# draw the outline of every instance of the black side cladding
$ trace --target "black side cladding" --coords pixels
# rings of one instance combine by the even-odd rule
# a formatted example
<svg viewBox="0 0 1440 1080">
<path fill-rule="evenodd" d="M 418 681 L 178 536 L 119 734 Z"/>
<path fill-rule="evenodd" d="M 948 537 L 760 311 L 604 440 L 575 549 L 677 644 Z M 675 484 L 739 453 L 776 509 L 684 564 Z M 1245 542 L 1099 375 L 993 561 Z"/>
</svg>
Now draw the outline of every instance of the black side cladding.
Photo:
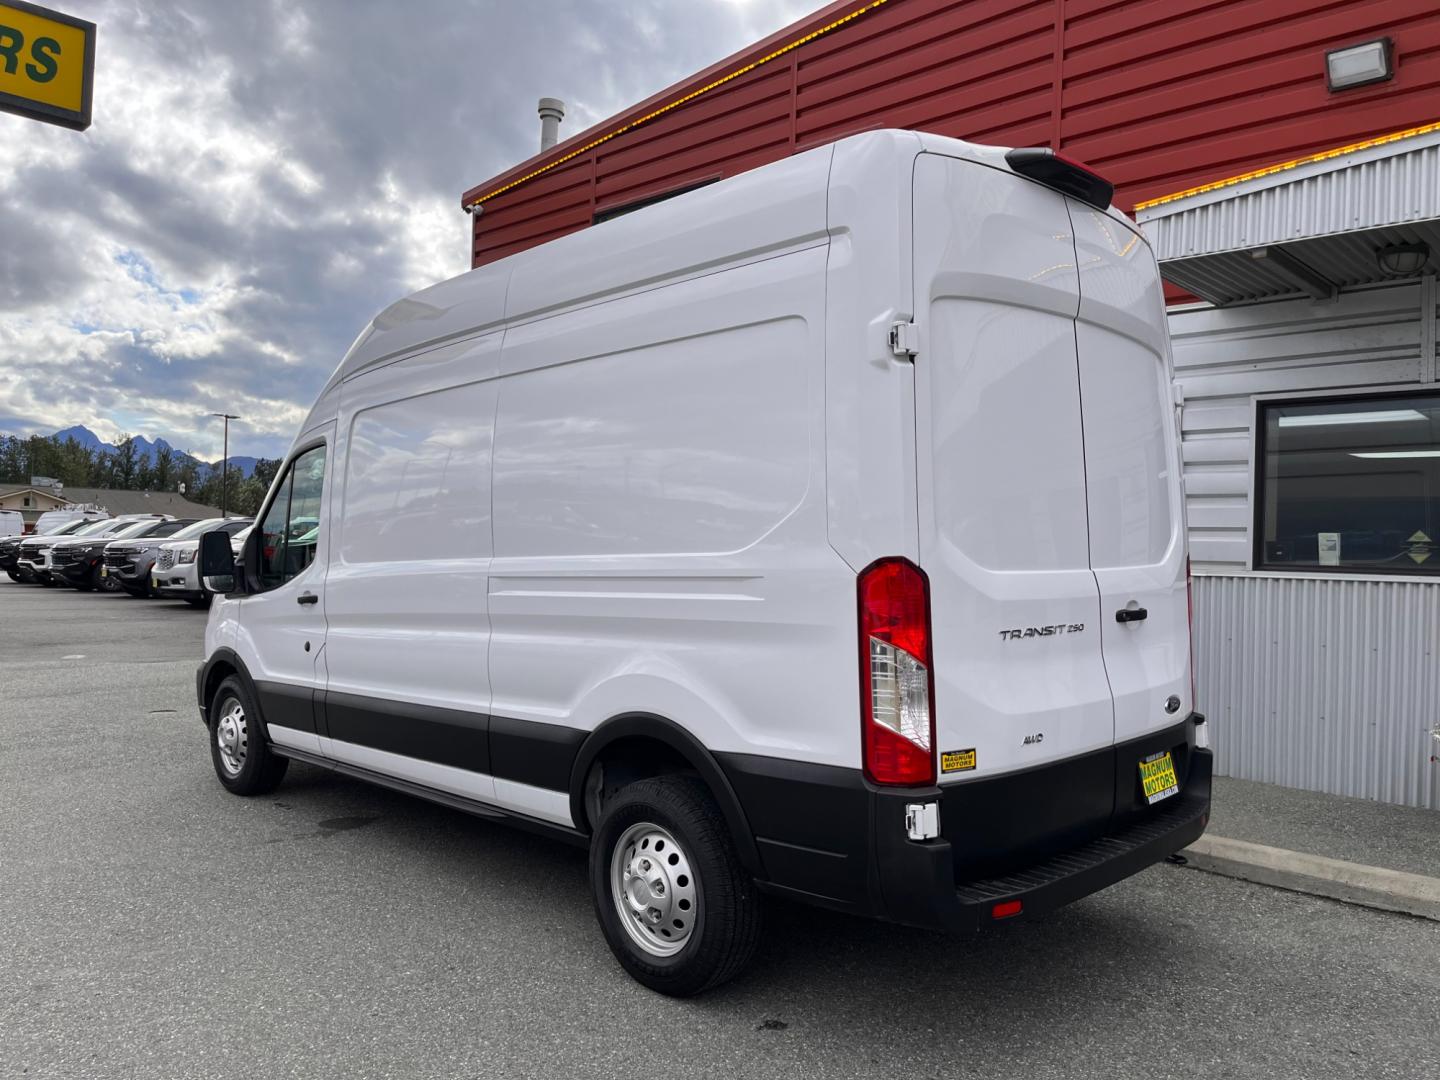
<svg viewBox="0 0 1440 1080">
<path fill-rule="evenodd" d="M 1008 151 L 1005 157 L 1007 163 L 1014 172 L 1104 211 L 1110 206 L 1114 192 L 1113 184 L 1082 166 L 1057 155 L 1048 148 L 1018 148 Z"/>
</svg>

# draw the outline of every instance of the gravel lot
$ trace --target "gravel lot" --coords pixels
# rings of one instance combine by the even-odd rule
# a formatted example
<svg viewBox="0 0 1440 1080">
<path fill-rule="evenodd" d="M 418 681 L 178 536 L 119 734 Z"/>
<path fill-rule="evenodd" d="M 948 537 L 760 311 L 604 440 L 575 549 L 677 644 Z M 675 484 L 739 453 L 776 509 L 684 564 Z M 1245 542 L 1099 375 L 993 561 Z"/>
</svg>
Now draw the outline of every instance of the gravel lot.
<svg viewBox="0 0 1440 1080">
<path fill-rule="evenodd" d="M 0 583 L 0 1077 L 438 1077 L 618 1077 L 660 1080 L 684 1077 L 1105 1077 L 1440 1077 L 1440 924 L 1340 905 L 1163 865 L 1040 921 L 964 941 L 775 904 L 759 960 L 745 978 L 695 1002 L 657 998 L 622 974 L 599 937 L 586 888 L 583 852 L 307 767 L 294 767 L 276 795 L 247 801 L 226 794 L 214 779 L 192 695 L 205 614 L 176 604 Z"/>
</svg>

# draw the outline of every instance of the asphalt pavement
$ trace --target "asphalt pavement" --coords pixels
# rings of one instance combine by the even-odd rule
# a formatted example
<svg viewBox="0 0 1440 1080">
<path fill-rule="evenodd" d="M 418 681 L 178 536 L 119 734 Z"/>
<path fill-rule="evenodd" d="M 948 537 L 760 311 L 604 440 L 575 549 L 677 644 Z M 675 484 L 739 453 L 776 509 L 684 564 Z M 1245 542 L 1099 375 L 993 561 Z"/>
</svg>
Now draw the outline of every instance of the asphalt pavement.
<svg viewBox="0 0 1440 1080">
<path fill-rule="evenodd" d="M 851 1077 L 1046 1077 L 1429 1078 L 1440 1076 L 1440 925 L 1162 865 L 1045 918 L 961 940 L 774 903 L 758 962 L 743 978 L 697 1001 L 664 1000 L 630 981 L 615 964 L 596 929 L 581 851 L 312 768 L 295 766 L 274 796 L 236 799 L 215 781 L 192 695 L 205 614 L 177 604 L 0 583 L 0 1077 L 129 1078 L 287 1077 L 518 1078 Z"/>
</svg>

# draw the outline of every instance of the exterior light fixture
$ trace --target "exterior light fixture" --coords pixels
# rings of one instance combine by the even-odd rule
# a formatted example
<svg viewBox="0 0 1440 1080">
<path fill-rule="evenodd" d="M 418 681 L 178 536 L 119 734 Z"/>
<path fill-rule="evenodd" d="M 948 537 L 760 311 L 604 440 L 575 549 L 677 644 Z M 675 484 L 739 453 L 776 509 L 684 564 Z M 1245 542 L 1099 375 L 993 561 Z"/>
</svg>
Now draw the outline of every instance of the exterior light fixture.
<svg viewBox="0 0 1440 1080">
<path fill-rule="evenodd" d="M 1415 274 L 1423 268 L 1429 257 L 1429 246 L 1424 243 L 1405 243 L 1381 247 L 1376 253 L 1378 265 L 1383 273 L 1396 276 Z"/>
<path fill-rule="evenodd" d="M 1327 83 L 1330 91 L 1334 92 L 1389 80 L 1394 77 L 1393 44 L 1390 38 L 1386 37 L 1360 44 L 1326 52 Z"/>
</svg>

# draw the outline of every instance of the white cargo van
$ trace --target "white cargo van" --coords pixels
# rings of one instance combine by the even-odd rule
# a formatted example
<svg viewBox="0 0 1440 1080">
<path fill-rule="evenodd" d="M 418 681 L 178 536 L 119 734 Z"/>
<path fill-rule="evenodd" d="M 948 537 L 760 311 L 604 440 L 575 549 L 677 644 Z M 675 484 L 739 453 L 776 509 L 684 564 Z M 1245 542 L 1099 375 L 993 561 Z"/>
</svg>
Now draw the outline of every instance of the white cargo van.
<svg viewBox="0 0 1440 1080">
<path fill-rule="evenodd" d="M 304 423 L 237 562 L 223 534 L 202 538 L 201 570 L 226 593 L 212 608 L 196 687 L 219 780 L 238 795 L 272 790 L 292 757 L 589 846 L 596 915 L 614 955 L 641 983 L 668 994 L 694 994 L 735 974 L 756 946 L 759 891 L 918 926 L 961 931 L 1046 912 L 1153 864 L 1200 836 L 1208 821 L 1211 763 L 1192 696 L 1183 513 L 1164 309 L 1155 260 L 1135 226 L 1109 207 L 1110 185 L 1047 151 L 1008 151 L 910 132 L 878 131 L 843 140 L 543 245 L 422 291 L 385 309 L 351 347 Z"/>
</svg>

